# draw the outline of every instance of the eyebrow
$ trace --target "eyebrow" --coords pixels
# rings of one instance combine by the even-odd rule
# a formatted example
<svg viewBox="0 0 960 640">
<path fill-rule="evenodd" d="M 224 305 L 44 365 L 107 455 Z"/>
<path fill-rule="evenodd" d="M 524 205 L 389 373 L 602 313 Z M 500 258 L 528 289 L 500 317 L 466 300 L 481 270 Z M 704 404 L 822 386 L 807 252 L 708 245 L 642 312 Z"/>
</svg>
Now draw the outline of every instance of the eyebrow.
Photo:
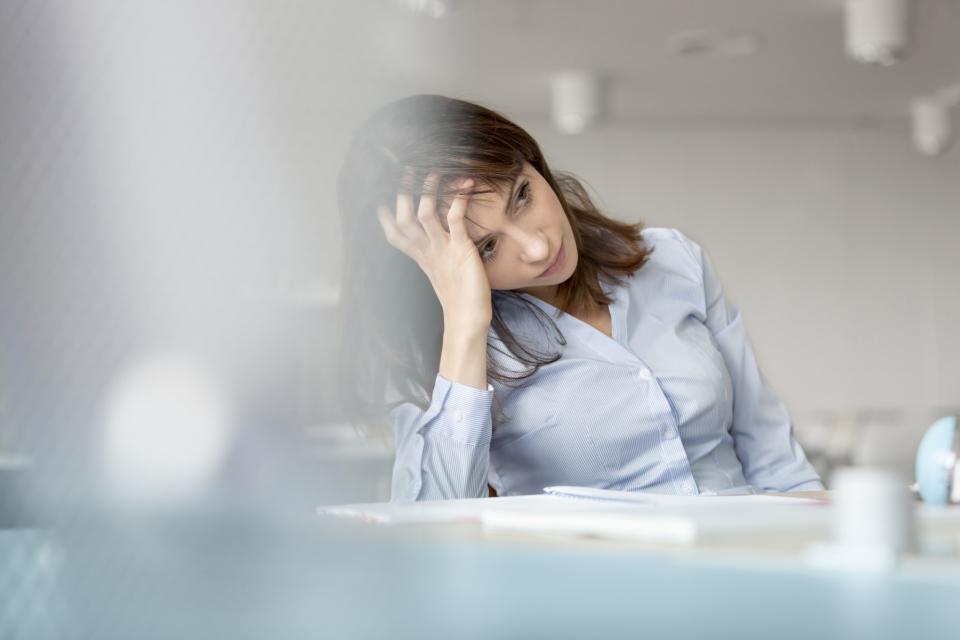
<svg viewBox="0 0 960 640">
<path fill-rule="evenodd" d="M 521 173 L 515 178 L 510 190 L 510 194 L 503 212 L 504 216 L 508 215 L 515 205 L 515 197 L 517 192 L 517 188 L 525 174 Z M 479 247 L 494 234 L 488 233 L 474 241 L 475 246 Z M 471 219 L 464 217 L 471 223 L 482 229 L 486 228 Z"/>
</svg>

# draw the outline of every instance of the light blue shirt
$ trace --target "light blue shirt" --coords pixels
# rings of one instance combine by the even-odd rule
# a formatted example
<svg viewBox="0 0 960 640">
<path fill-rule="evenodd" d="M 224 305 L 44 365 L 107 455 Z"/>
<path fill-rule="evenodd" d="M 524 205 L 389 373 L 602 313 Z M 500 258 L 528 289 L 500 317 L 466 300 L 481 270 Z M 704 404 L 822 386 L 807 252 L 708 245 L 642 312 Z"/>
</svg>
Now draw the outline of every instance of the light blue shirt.
<svg viewBox="0 0 960 640">
<path fill-rule="evenodd" d="M 738 310 L 725 299 L 709 259 L 699 246 L 675 229 L 645 229 L 642 237 L 654 249 L 647 263 L 618 286 L 602 286 L 611 298 L 612 338 L 584 322 L 528 294 L 520 294 L 552 315 L 567 344 L 559 345 L 524 306 L 495 293 L 494 302 L 515 336 L 545 353 L 561 351 L 562 356 L 514 389 L 494 382 L 484 391 L 437 376 L 430 405 L 425 412 L 410 403 L 396 407 L 390 415 L 397 443 L 391 499 L 408 501 L 486 496 L 488 482 L 500 496 L 539 493 L 548 485 L 572 485 L 686 495 L 751 488 L 766 491 L 817 490 L 824 488 L 793 435 L 789 413 L 762 376 Z M 500 357 L 500 365 L 512 371 L 524 370 L 513 358 Z M 495 395 L 506 418 L 492 409 Z M 504 348 L 491 328 L 490 339 Z"/>
</svg>

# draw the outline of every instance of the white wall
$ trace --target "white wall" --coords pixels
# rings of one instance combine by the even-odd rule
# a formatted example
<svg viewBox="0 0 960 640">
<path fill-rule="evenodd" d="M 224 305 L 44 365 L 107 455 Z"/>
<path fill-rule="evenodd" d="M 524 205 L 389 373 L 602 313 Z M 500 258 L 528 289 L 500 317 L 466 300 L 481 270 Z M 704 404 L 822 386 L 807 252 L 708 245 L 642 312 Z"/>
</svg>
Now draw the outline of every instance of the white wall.
<svg viewBox="0 0 960 640">
<path fill-rule="evenodd" d="M 931 415 L 960 404 L 960 308 L 960 149 L 938 159 L 923 158 L 911 149 L 906 132 L 887 129 L 789 130 L 706 127 L 702 130 L 660 131 L 608 126 L 576 138 L 554 134 L 546 124 L 526 124 L 541 143 L 553 167 L 571 170 L 589 183 L 608 212 L 622 218 L 681 229 L 708 249 L 731 299 L 741 307 L 764 371 L 793 413 L 800 429 L 821 419 L 824 411 L 853 412 L 865 409 L 890 409 L 906 433 L 887 434 L 910 449 Z"/>
</svg>

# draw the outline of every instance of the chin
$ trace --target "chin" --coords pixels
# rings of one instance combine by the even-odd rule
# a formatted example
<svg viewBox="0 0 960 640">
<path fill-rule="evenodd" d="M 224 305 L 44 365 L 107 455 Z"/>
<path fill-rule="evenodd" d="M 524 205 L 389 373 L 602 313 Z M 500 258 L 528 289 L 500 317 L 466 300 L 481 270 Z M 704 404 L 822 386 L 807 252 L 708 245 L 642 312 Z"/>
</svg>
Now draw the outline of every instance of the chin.
<svg viewBox="0 0 960 640">
<path fill-rule="evenodd" d="M 561 284 L 571 279 L 575 272 L 575 268 L 571 268 L 568 273 L 562 272 L 554 275 L 547 279 L 545 286 L 553 286 Z"/>
</svg>

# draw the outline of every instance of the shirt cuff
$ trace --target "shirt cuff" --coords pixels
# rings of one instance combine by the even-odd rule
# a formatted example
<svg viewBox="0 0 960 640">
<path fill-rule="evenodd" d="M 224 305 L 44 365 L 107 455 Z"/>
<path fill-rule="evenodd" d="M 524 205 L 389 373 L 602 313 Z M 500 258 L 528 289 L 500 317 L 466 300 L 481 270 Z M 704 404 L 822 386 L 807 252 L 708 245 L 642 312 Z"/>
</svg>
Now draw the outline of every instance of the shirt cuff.
<svg viewBox="0 0 960 640">
<path fill-rule="evenodd" d="M 430 422 L 424 430 L 424 435 L 437 435 L 462 444 L 473 446 L 489 444 L 492 434 L 491 406 L 494 395 L 494 387 L 488 383 L 486 391 L 451 381 L 438 374 L 435 383 L 432 404 L 441 408 L 436 420 Z"/>
<path fill-rule="evenodd" d="M 825 490 L 824 486 L 820 480 L 810 480 L 797 485 L 785 490 L 786 492 L 809 491 L 821 491 Z"/>
</svg>

